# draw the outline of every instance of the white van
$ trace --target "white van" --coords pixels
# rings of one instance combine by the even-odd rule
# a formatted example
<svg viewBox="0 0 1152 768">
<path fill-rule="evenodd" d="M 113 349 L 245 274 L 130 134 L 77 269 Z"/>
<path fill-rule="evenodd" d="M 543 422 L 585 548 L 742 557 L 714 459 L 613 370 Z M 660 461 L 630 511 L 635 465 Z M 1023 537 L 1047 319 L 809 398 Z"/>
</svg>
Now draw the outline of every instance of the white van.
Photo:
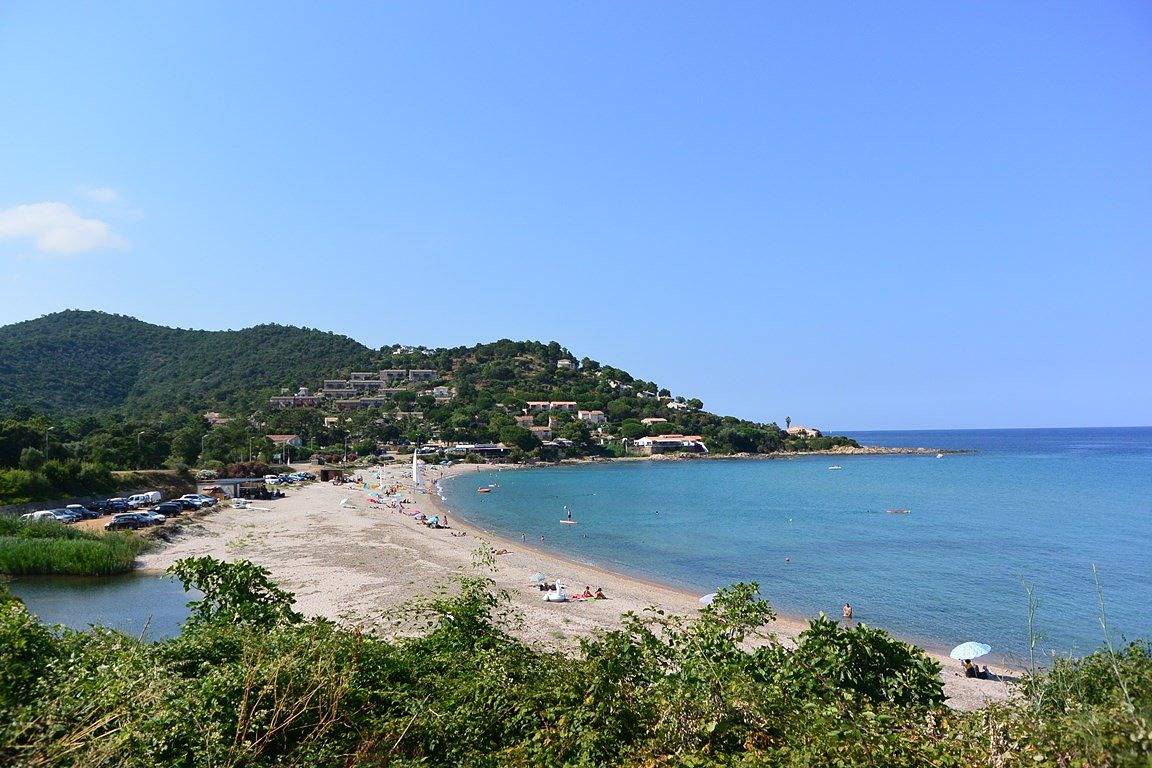
<svg viewBox="0 0 1152 768">
<path fill-rule="evenodd" d="M 158 503 L 162 500 L 162 495 L 158 492 L 154 491 L 135 495 L 128 497 L 128 502 L 131 507 L 135 509 L 149 506 Z"/>
</svg>

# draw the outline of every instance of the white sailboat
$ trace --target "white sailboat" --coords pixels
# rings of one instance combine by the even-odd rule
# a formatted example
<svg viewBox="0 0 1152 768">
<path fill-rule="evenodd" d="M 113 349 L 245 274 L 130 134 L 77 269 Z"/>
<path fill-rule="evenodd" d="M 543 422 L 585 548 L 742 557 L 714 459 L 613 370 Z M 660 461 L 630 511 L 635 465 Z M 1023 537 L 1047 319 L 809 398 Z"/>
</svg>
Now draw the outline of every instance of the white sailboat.
<svg viewBox="0 0 1152 768">
<path fill-rule="evenodd" d="M 416 491 L 420 493 L 424 493 L 424 483 L 422 471 L 422 464 L 418 457 L 419 451 L 417 445 L 413 453 L 412 477 L 413 481 L 413 486 Z"/>
</svg>

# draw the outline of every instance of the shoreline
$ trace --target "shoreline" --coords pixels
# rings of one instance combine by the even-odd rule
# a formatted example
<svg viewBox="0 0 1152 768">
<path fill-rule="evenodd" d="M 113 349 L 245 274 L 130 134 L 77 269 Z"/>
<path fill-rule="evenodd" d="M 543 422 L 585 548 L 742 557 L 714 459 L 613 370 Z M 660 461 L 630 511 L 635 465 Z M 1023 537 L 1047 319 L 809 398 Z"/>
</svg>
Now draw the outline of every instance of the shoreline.
<svg viewBox="0 0 1152 768">
<path fill-rule="evenodd" d="M 627 570 L 627 566 L 616 568 L 599 563 L 584 561 L 560 550 L 542 546 L 533 541 L 513 539 L 504 534 L 485 528 L 462 513 L 451 508 L 446 499 L 431 491 L 426 491 L 425 498 L 439 515 L 448 515 L 452 526 L 465 530 L 503 548 L 517 547 L 534 553 L 539 557 L 563 563 L 614 579 L 623 579 L 667 594 L 696 610 L 700 608 L 699 599 L 701 595 L 685 586 L 677 586 L 658 581 L 653 577 Z M 781 638 L 791 641 L 807 627 L 813 616 L 783 611 L 773 605 L 773 610 L 777 615 L 771 626 L 784 631 L 778 633 Z M 938 660 L 946 668 L 956 662 L 948 657 L 948 647 L 941 642 L 920 638 L 910 638 L 878 625 L 856 620 L 871 627 L 881 629 L 899 640 L 917 646 Z M 1005 659 L 990 654 L 988 668 L 1002 675 L 1017 676 L 1023 672 L 1015 668 Z M 454 465 L 450 468 L 474 466 L 477 472 L 491 470 L 493 465 Z M 444 474 L 436 481 L 469 474 L 466 470 Z M 522 470 L 535 468 L 532 466 L 515 466 L 506 468 Z M 589 462 L 573 462 L 568 466 L 578 466 Z M 839 622 L 843 621 L 835 616 L 824 614 Z M 643 460 L 651 457 L 636 457 Z"/>
<path fill-rule="evenodd" d="M 415 494 L 406 462 L 360 470 L 369 487 L 320 483 L 289 489 L 286 497 L 243 510 L 227 507 L 187 521 L 170 542 L 139 558 L 140 573 L 161 572 L 180 557 L 209 555 L 223 560 L 247 559 L 268 569 L 282 587 L 296 594 L 298 610 L 307 615 L 384 628 L 387 615 L 414 599 L 436 594 L 449 587 L 456 576 L 476 572 L 472 555 L 482 541 L 496 551 L 496 571 L 481 573 L 509 595 L 510 607 L 522 617 L 521 626 L 512 633 L 534 647 L 572 654 L 582 638 L 620 626 L 621 613 L 641 613 L 650 607 L 689 617 L 701 608 L 696 593 L 579 560 L 492 532 L 463 517 L 436 495 L 434 481 L 492 468 L 488 465 L 461 465 L 426 467 L 426 494 Z M 951 707 L 968 710 L 1009 698 L 1015 673 L 989 664 L 994 673 L 1008 676 L 1005 681 L 963 678 L 958 663 L 931 649 L 926 649 L 943 667 L 942 676 Z M 609 600 L 546 604 L 531 577 L 540 572 L 575 589 L 603 587 Z M 806 617 L 782 615 L 762 629 L 788 645 L 808 626 Z M 417 509 L 433 514 L 448 514 L 449 529 L 428 529 L 409 516 Z M 371 504 L 368 499 L 374 485 L 382 493 L 393 485 L 397 492 Z"/>
</svg>

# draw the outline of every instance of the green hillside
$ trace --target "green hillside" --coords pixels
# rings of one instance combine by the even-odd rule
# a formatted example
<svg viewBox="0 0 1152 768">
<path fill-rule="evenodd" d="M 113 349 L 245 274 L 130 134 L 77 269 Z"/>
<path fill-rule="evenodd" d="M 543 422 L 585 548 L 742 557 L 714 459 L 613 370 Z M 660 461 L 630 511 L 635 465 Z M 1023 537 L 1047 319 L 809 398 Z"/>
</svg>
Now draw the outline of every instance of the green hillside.
<svg viewBox="0 0 1152 768">
<path fill-rule="evenodd" d="M 510 461 L 549 461 L 586 456 L 634 455 L 653 440 L 664 442 L 660 452 L 770 453 L 824 450 L 857 445 L 851 439 L 813 433 L 791 434 L 777 426 L 707 412 L 704 403 L 590 358 L 579 359 L 557 342 L 503 340 L 467 347 L 433 349 L 390 346 L 374 351 L 347 337 L 310 329 L 265 324 L 238 331 L 196 331 L 160 327 L 130 317 L 87 311 L 67 311 L 0 328 L 0 500 L 51 498 L 53 494 L 101 489 L 108 485 L 108 470 L 222 466 L 248 459 L 278 460 L 280 451 L 267 435 L 292 434 L 301 439 L 292 456 L 370 454 L 414 443 L 438 443 L 447 450 L 461 444 L 502 444 Z M 342 379 L 353 371 L 394 370 L 433 370 L 430 380 L 399 382 L 366 408 L 342 407 L 355 392 L 323 398 L 311 407 L 282 408 L 268 400 L 283 390 L 320 389 L 325 379 Z M 209 422 L 206 410 L 231 418 Z"/>
<path fill-rule="evenodd" d="M 268 392 L 298 381 L 313 381 L 336 369 L 367 364 L 374 354 L 367 347 L 347 337 L 315 330 L 275 325 L 263 325 L 238 331 L 199 331 L 175 329 L 149 324 L 131 317 L 91 311 L 69 310 L 0 328 L 0 415 L 22 406 L 37 413 L 78 414 L 119 409 L 135 413 L 159 412 L 180 406 L 222 409 L 241 408 L 266 399 Z"/>
</svg>

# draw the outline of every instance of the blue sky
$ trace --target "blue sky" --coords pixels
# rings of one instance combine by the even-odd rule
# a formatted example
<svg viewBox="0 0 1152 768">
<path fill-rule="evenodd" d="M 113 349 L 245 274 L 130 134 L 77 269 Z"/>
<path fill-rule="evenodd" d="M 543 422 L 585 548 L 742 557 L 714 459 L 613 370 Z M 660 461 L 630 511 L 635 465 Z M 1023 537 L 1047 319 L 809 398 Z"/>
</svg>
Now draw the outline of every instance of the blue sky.
<svg viewBox="0 0 1152 768">
<path fill-rule="evenodd" d="M 1145 2 L 797 4 L 731 3 L 15 3 L 0 5 L 0 324 L 71 307 L 103 309 L 179 327 L 234 328 L 270 321 L 336 330 L 375 346 L 395 342 L 454 345 L 505 337 L 547 339 L 704 401 L 710 409 L 760 419 L 849 428 L 1121 425 L 1152 424 L 1152 7 Z"/>
</svg>

